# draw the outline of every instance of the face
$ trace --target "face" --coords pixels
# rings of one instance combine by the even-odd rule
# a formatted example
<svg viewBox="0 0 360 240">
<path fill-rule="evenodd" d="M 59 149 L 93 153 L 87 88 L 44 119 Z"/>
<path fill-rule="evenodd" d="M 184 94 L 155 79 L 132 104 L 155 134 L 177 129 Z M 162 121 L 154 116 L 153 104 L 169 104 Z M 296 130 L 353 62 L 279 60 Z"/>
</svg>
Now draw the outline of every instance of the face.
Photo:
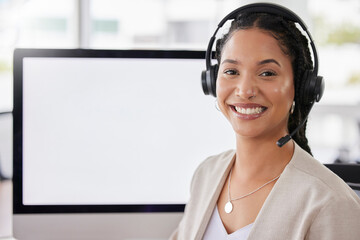
<svg viewBox="0 0 360 240">
<path fill-rule="evenodd" d="M 287 124 L 289 113 L 294 97 L 293 72 L 290 57 L 284 54 L 280 47 L 278 42 L 272 35 L 259 29 L 253 28 L 254 29 L 240 30 L 233 33 L 224 47 L 221 57 L 217 79 L 217 91 L 218 103 L 221 111 L 230 122 L 234 130 L 239 136 L 257 138 L 278 138 L 287 134 Z"/>
</svg>

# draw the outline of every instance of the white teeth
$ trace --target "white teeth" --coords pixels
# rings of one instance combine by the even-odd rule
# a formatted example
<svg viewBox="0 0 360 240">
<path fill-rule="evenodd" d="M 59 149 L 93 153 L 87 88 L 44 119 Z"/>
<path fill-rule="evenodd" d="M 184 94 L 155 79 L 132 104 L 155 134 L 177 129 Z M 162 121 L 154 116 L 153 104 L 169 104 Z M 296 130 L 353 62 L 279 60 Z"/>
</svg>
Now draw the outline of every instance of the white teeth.
<svg viewBox="0 0 360 240">
<path fill-rule="evenodd" d="M 260 113 L 265 109 L 261 107 L 250 108 L 246 108 L 236 107 L 235 105 L 235 110 L 240 113 L 243 114 L 249 115 L 254 114 L 258 114 Z"/>
</svg>

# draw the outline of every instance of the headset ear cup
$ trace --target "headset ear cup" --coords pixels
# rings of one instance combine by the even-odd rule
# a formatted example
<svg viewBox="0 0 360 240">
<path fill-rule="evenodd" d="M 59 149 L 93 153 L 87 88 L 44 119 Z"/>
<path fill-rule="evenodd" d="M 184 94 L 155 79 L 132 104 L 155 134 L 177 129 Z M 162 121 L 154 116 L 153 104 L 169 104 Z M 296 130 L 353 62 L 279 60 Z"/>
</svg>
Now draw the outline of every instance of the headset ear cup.
<svg viewBox="0 0 360 240">
<path fill-rule="evenodd" d="M 211 95 L 215 97 L 216 97 L 216 81 L 218 70 L 218 65 L 216 64 L 217 65 L 212 65 L 209 70 L 206 70 L 202 71 L 201 77 L 202 83 L 202 88 L 205 95 Z"/>
<path fill-rule="evenodd" d="M 205 95 L 209 95 L 208 79 L 210 75 L 209 70 L 203 70 L 201 74 L 201 78 L 202 88 Z"/>
<path fill-rule="evenodd" d="M 203 91 L 205 95 L 211 95 L 215 97 L 216 97 L 216 80 L 218 69 L 218 65 L 216 64 L 217 65 L 212 65 L 209 70 L 205 70 L 201 72 L 201 83 Z"/>
<path fill-rule="evenodd" d="M 324 93 L 325 85 L 324 80 L 322 76 L 318 76 L 316 77 L 315 92 L 315 98 L 316 102 L 319 102 L 322 97 L 323 93 Z"/>
<path fill-rule="evenodd" d="M 303 85 L 304 83 L 303 91 L 301 94 L 301 96 L 303 104 L 312 104 L 314 101 L 319 102 L 323 94 L 324 90 L 324 84 L 323 77 L 315 75 L 312 70 L 306 70 L 303 77 Z"/>
<path fill-rule="evenodd" d="M 302 103 L 306 105 L 307 105 L 311 104 L 314 100 L 315 82 L 314 78 L 313 80 L 313 75 L 311 70 L 306 70 L 304 73 L 302 80 L 303 84 L 301 95 Z"/>
<path fill-rule="evenodd" d="M 212 96 L 216 97 L 216 85 L 218 70 L 218 65 L 216 64 L 214 65 L 212 65 L 210 69 L 210 84 L 211 88 L 210 93 Z"/>
</svg>

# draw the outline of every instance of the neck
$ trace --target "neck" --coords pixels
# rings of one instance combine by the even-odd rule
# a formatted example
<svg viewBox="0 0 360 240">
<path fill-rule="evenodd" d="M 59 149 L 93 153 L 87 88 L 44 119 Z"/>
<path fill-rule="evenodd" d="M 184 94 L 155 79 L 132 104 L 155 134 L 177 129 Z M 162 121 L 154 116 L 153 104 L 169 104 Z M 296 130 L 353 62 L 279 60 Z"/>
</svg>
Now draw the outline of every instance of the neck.
<svg viewBox="0 0 360 240">
<path fill-rule="evenodd" d="M 258 140 L 260 139 L 245 138 L 237 135 L 236 144 L 236 160 L 234 165 L 233 174 L 241 178 L 245 181 L 249 179 L 267 179 L 275 177 L 281 173 L 291 159 L 294 149 L 294 142 L 290 141 L 280 148 L 276 144 L 277 138 L 265 139 Z"/>
</svg>

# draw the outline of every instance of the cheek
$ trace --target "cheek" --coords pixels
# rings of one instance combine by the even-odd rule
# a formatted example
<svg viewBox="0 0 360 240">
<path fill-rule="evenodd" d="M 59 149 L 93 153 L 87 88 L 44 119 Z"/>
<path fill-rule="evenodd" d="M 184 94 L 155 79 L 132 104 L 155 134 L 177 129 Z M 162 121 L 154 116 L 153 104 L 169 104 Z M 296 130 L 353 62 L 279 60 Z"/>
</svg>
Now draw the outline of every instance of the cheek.
<svg viewBox="0 0 360 240">
<path fill-rule="evenodd" d="M 294 88 L 292 83 L 291 82 L 287 82 L 285 83 L 280 85 L 272 86 L 270 90 L 269 88 L 269 94 L 271 94 L 273 100 L 273 104 L 275 104 L 279 107 L 284 109 L 284 111 L 287 111 L 287 109 L 290 109 L 294 99 Z"/>
<path fill-rule="evenodd" d="M 294 90 L 294 87 L 291 81 L 285 81 L 285 83 L 279 86 L 274 86 L 273 88 L 273 92 L 277 94 L 284 95 L 293 94 Z"/>
<path fill-rule="evenodd" d="M 217 96 L 220 102 L 220 99 L 222 99 L 226 98 L 231 92 L 231 86 L 227 82 L 220 78 L 218 78 L 216 84 L 216 90 Z"/>
<path fill-rule="evenodd" d="M 220 110 L 224 115 L 226 117 L 228 117 L 227 111 L 227 107 L 226 102 L 233 90 L 233 88 L 229 82 L 220 78 L 219 80 L 218 78 L 216 85 L 217 103 Z"/>
<path fill-rule="evenodd" d="M 293 101 L 294 97 L 294 85 L 292 79 L 287 79 L 287 81 L 284 81 L 281 85 L 273 86 L 272 91 L 275 94 L 279 96 L 285 100 L 291 100 L 291 102 Z"/>
</svg>

